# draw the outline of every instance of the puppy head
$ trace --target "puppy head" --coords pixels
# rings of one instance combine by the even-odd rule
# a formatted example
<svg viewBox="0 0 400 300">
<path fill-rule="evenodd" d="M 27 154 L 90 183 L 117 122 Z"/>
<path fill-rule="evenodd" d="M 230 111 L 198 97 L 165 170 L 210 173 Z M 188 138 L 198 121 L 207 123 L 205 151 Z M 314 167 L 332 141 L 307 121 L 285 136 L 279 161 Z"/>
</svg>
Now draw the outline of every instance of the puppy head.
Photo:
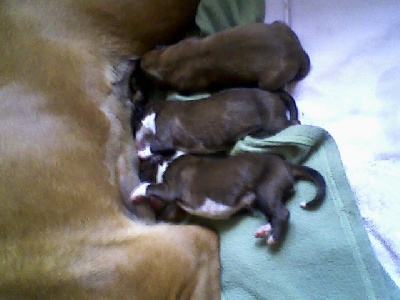
<svg viewBox="0 0 400 300">
<path fill-rule="evenodd" d="M 149 78 L 159 84 L 172 87 L 182 91 L 186 90 L 186 86 L 191 85 L 193 83 L 196 71 L 195 67 L 198 56 L 198 45 L 199 38 L 188 38 L 174 45 L 165 48 L 152 50 L 144 55 L 141 60 L 141 69 Z"/>
</svg>

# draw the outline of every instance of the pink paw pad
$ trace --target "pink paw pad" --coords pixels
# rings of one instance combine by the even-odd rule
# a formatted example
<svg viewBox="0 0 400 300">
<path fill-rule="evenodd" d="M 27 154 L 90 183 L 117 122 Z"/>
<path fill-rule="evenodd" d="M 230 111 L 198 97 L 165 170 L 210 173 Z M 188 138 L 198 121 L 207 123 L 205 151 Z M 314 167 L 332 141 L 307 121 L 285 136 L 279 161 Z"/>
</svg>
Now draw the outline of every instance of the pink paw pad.
<svg viewBox="0 0 400 300">
<path fill-rule="evenodd" d="M 270 224 L 269 223 L 267 224 L 262 226 L 257 229 L 254 236 L 257 238 L 264 238 L 269 237 L 272 231 L 272 228 Z"/>
</svg>

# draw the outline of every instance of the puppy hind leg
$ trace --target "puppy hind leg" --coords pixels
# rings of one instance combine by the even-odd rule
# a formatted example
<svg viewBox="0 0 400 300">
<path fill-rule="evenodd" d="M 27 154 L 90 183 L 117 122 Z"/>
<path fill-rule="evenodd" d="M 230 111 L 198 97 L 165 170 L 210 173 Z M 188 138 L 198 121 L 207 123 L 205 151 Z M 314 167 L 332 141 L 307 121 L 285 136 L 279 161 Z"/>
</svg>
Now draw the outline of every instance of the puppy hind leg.
<svg viewBox="0 0 400 300">
<path fill-rule="evenodd" d="M 257 206 L 260 211 L 264 213 L 266 217 L 269 221 L 269 224 L 260 227 L 256 232 L 255 236 L 258 237 L 267 238 L 267 245 L 274 245 L 282 240 L 287 228 L 289 216 L 289 212 L 282 202 L 283 195 L 280 189 L 273 184 L 266 184 L 257 191 Z"/>
</svg>

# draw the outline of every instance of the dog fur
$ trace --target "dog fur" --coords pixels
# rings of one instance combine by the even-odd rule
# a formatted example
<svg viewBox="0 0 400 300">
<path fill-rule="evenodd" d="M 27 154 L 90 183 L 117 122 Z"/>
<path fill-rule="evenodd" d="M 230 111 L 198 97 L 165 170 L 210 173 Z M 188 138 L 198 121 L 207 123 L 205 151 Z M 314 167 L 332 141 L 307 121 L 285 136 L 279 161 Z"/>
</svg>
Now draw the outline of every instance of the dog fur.
<svg viewBox="0 0 400 300">
<path fill-rule="evenodd" d="M 220 299 L 218 240 L 215 232 L 196 226 L 148 225 L 136 216 L 129 215 L 121 201 L 121 192 L 126 198 L 137 183 L 136 167 L 137 161 L 130 128 L 131 107 L 128 88 L 128 79 L 136 58 L 157 45 L 174 42 L 182 31 L 193 19 L 198 0 L 129 0 L 59 1 L 45 0 L 27 1 L 5 0 L 0 3 L 0 170 L 0 270 L 0 299 Z M 144 204 L 134 212 L 151 222 L 154 217 L 148 205 Z"/>
<path fill-rule="evenodd" d="M 139 157 L 143 159 L 149 158 L 156 153 L 173 150 L 179 150 L 185 152 L 202 154 L 228 150 L 240 139 L 249 134 L 259 134 L 272 135 L 291 125 L 299 124 L 296 104 L 289 94 L 283 92 L 276 94 L 256 88 L 238 88 L 221 91 L 205 99 L 188 101 L 159 101 L 150 106 L 136 134 L 136 143 Z M 286 117 L 287 107 L 290 107 L 290 119 Z"/>
<path fill-rule="evenodd" d="M 314 208 L 320 205 L 325 196 L 326 186 L 324 179 L 318 171 L 305 166 L 293 165 L 276 155 L 261 153 L 244 153 L 224 158 L 204 157 L 189 155 L 184 155 L 173 159 L 170 163 L 162 166 L 162 177 L 157 179 L 157 183 L 141 183 L 131 194 L 131 201 L 139 203 L 145 198 L 155 198 L 163 201 L 175 203 L 185 211 L 191 214 L 212 219 L 226 219 L 243 208 L 250 207 L 254 204 L 264 213 L 269 223 L 263 226 L 256 231 L 255 237 L 266 237 L 269 245 L 274 245 L 281 240 L 286 229 L 289 217 L 289 212 L 283 202 L 294 190 L 295 178 L 305 179 L 314 183 L 317 188 L 316 196 L 310 201 L 301 203 L 302 208 Z"/>
<path fill-rule="evenodd" d="M 243 25 L 225 30 L 204 38 L 188 38 L 174 45 L 161 49 L 156 49 L 145 54 L 141 61 L 141 67 L 148 76 L 160 84 L 185 92 L 193 92 L 210 91 L 237 86 L 242 87 L 257 87 L 271 91 L 282 89 L 287 83 L 305 78 L 310 69 L 310 62 L 309 57 L 303 49 L 299 40 L 294 32 L 285 23 L 277 21 L 271 24 L 256 23 Z"/>
</svg>

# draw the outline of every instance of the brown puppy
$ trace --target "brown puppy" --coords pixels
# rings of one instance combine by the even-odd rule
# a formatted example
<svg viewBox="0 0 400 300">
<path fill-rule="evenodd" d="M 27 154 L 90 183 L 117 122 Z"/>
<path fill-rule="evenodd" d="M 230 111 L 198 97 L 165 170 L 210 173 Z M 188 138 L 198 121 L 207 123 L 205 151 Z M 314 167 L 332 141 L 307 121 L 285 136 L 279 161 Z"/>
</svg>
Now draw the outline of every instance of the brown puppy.
<svg viewBox="0 0 400 300">
<path fill-rule="evenodd" d="M 276 155 L 261 153 L 245 153 L 225 158 L 210 158 L 184 155 L 174 159 L 171 163 L 160 166 L 157 184 L 143 183 L 131 193 L 131 201 L 138 202 L 145 197 L 154 197 L 169 202 L 174 202 L 185 211 L 191 214 L 213 219 L 226 219 L 236 212 L 254 204 L 263 212 L 269 221 L 267 225 L 260 227 L 256 232 L 255 237 L 268 237 L 268 244 L 272 245 L 281 240 L 288 222 L 289 212 L 282 202 L 293 190 L 296 177 L 312 181 L 317 187 L 317 194 L 313 200 L 301 203 L 302 208 L 313 208 L 320 204 L 325 196 L 326 185 L 323 177 L 318 171 L 304 166 L 293 165 Z"/>
<path fill-rule="evenodd" d="M 214 94 L 206 99 L 189 101 L 157 101 L 147 112 L 136 134 L 136 144 L 139 158 L 146 159 L 157 153 L 173 150 L 179 150 L 192 153 L 211 153 L 228 150 L 240 139 L 249 134 L 262 133 L 272 135 L 291 125 L 299 123 L 296 104 L 291 96 L 285 92 L 275 94 L 255 88 L 239 88 L 225 90 Z M 286 116 L 286 107 L 289 107 L 290 119 Z"/>
<path fill-rule="evenodd" d="M 46 0 L 24 1 L 5 0 L 0 3 L 0 268 L 0 299 L 220 299 L 218 241 L 215 233 L 197 226 L 146 225 L 124 211 L 120 196 L 120 183 L 127 196 L 138 182 L 133 163 L 136 159 L 129 122 L 131 108 L 127 83 L 133 59 L 158 44 L 173 42 L 194 16 L 198 0 L 96 0 L 88 1 Z M 149 212 L 144 203 L 143 213 Z"/>
<path fill-rule="evenodd" d="M 308 55 L 303 49 L 295 33 L 284 23 L 278 21 L 269 25 L 258 23 L 244 25 L 228 29 L 202 39 L 198 38 L 190 38 L 168 47 L 151 51 L 145 54 L 141 61 L 141 67 L 148 76 L 160 83 L 181 91 L 199 92 L 237 86 L 258 87 L 262 89 L 273 91 L 283 88 L 289 82 L 302 79 L 308 74 L 310 67 L 310 61 Z"/>
</svg>

